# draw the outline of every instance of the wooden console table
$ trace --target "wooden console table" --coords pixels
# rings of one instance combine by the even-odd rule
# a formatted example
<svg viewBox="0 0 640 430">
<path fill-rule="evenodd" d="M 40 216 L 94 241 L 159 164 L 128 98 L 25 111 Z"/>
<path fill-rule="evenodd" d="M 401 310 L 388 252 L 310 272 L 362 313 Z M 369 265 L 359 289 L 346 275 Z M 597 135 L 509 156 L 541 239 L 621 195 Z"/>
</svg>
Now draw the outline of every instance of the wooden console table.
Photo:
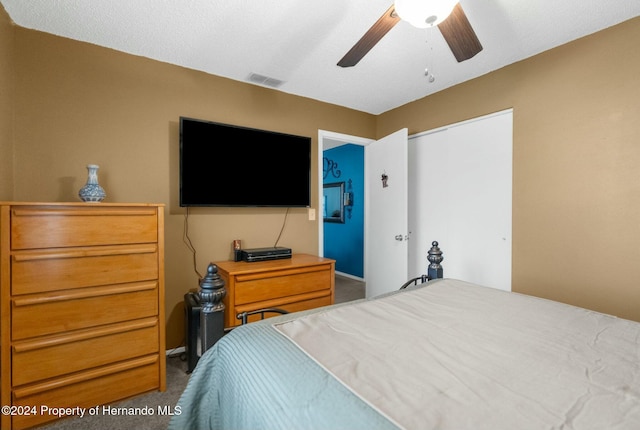
<svg viewBox="0 0 640 430">
<path fill-rule="evenodd" d="M 286 259 L 257 262 L 243 262 L 223 261 L 214 263 L 218 268 L 218 273 L 225 283 L 226 293 L 223 302 L 225 306 L 224 315 L 224 328 L 232 328 L 242 323 L 236 317 L 238 313 L 253 311 L 259 309 L 276 307 L 292 312 L 310 309 L 333 304 L 335 296 L 335 260 L 304 254 L 293 254 L 291 259 Z M 261 318 L 255 314 L 249 321 Z"/>
</svg>

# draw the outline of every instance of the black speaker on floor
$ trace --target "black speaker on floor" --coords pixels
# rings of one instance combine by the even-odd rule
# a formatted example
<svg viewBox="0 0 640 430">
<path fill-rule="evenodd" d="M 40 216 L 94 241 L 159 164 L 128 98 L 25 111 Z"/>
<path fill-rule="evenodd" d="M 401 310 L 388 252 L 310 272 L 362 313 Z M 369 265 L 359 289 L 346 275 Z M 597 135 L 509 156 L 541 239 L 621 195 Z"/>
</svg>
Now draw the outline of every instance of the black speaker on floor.
<svg viewBox="0 0 640 430">
<path fill-rule="evenodd" d="M 185 325 L 185 351 L 187 359 L 187 373 L 191 373 L 197 364 L 201 351 L 199 330 L 200 324 L 200 315 L 201 307 L 198 293 L 190 292 L 184 295 Z"/>
</svg>

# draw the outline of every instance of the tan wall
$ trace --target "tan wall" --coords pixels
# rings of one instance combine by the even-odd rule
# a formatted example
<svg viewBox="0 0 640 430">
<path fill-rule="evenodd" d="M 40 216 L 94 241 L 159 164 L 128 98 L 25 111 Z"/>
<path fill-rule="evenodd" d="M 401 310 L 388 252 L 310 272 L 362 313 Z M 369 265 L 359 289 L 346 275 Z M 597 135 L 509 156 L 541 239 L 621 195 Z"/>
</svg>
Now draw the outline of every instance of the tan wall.
<svg viewBox="0 0 640 430">
<path fill-rule="evenodd" d="M 4 9 L 0 6 L 0 200 L 11 200 L 13 197 L 13 147 L 12 143 L 13 127 L 12 122 L 13 100 L 13 63 L 14 35 L 14 27 L 12 23 Z"/>
<path fill-rule="evenodd" d="M 568 302 L 640 321 L 638 251 L 640 240 L 640 182 L 638 178 L 640 130 L 639 57 L 633 54 L 640 36 L 639 18 L 378 116 L 374 116 L 102 48 L 12 26 L 0 10 L 0 145 L 0 197 L 18 200 L 77 201 L 76 192 L 86 181 L 86 163 L 101 164 L 100 181 L 108 192 L 108 201 L 166 203 L 167 347 L 177 346 L 182 340 L 182 294 L 198 285 L 190 254 L 183 241 L 184 210 L 178 207 L 178 119 L 181 115 L 311 136 L 316 150 L 318 129 L 369 137 L 381 136 L 405 126 L 413 133 L 508 108 L 514 107 L 513 290 Z M 231 240 L 241 238 L 247 247 L 269 245 L 275 240 L 284 218 L 283 209 L 212 209 L 196 208 L 191 211 L 190 234 L 198 253 L 197 264 L 201 273 L 209 261 L 229 258 Z M 301 252 L 317 251 L 317 222 L 308 221 L 306 210 L 292 209 L 281 243 Z M 312 197 L 317 201 L 315 182 Z"/>
<path fill-rule="evenodd" d="M 167 347 L 177 346 L 183 339 L 183 293 L 197 286 L 198 278 L 193 269 L 192 257 L 183 241 L 184 210 L 178 204 L 179 136 L 179 115 L 313 137 L 313 200 L 316 211 L 318 207 L 316 158 L 318 129 L 372 137 L 375 130 L 375 117 L 367 114 L 114 51 L 17 27 L 16 31 L 15 142 L 15 199 L 34 201 L 78 201 L 77 192 L 86 182 L 86 163 L 100 164 L 99 180 L 111 202 L 157 202 L 166 204 L 166 267 Z M 192 208 L 189 220 L 190 237 L 197 251 L 198 271 L 205 273 L 208 261 L 230 259 L 232 239 L 241 239 L 246 247 L 270 246 L 274 244 L 285 218 L 285 209 L 231 208 Z M 318 253 L 318 221 L 309 221 L 307 209 L 291 209 L 279 245 L 291 247 L 294 252 Z M 211 173 L 215 175 L 215 163 L 234 162 L 241 168 L 241 160 L 212 160 Z M 286 157 L 283 153 L 283 164 L 274 168 L 286 168 Z"/>
<path fill-rule="evenodd" d="M 637 54 L 637 44 L 640 39 L 640 17 L 611 28 L 380 115 L 377 124 L 377 136 L 381 137 L 402 127 L 408 127 L 411 134 L 509 108 L 514 108 L 513 190 L 513 290 L 565 302 L 640 321 L 640 58 Z M 446 275 L 446 244 L 442 244 L 445 255 L 444 266 Z M 478 260 L 491 257 L 479 254 Z"/>
</svg>

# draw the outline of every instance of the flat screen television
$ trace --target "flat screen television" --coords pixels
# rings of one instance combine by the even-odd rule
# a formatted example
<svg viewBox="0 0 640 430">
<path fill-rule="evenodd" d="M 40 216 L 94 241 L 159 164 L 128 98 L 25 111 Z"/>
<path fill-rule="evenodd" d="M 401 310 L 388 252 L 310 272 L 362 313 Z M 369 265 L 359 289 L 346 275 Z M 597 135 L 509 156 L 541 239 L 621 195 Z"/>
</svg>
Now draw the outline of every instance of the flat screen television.
<svg viewBox="0 0 640 430">
<path fill-rule="evenodd" d="M 218 206 L 233 207 L 238 206 L 281 207 L 309 207 L 311 202 L 311 138 L 182 117 L 180 121 L 180 206 Z"/>
</svg>

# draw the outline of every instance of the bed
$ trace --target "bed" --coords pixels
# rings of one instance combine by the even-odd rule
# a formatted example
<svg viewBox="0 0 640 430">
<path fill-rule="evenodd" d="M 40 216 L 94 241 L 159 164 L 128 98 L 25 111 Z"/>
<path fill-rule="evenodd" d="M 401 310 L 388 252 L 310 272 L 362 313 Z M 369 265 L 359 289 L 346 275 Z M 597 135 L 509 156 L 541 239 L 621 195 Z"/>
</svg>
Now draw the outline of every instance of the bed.
<svg viewBox="0 0 640 430">
<path fill-rule="evenodd" d="M 380 297 L 273 318 L 234 329 L 202 356 L 178 404 L 181 413 L 172 418 L 170 429 L 466 429 L 640 429 L 640 324 L 560 303 L 448 279 L 440 279 Z"/>
</svg>

